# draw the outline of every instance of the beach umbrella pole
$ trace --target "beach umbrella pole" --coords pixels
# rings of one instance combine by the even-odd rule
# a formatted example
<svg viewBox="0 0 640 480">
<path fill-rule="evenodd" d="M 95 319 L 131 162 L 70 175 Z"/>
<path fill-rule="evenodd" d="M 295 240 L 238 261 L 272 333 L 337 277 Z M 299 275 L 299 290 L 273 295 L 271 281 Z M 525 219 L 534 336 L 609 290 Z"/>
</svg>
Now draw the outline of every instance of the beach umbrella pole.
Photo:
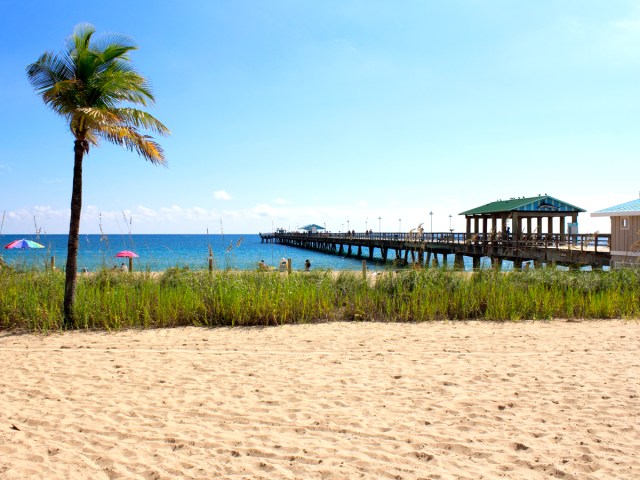
<svg viewBox="0 0 640 480">
<path fill-rule="evenodd" d="M 129 257 L 129 272 L 132 272 L 133 270 L 133 257 Z"/>
</svg>

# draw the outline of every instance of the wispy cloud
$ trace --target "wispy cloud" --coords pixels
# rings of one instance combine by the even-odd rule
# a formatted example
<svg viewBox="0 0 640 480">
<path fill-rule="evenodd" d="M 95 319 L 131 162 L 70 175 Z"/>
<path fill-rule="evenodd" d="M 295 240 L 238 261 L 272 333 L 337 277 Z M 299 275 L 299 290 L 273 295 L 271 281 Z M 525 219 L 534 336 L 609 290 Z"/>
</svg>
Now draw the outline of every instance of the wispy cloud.
<svg viewBox="0 0 640 480">
<path fill-rule="evenodd" d="M 226 201 L 231 200 L 232 197 L 224 190 L 219 190 L 214 192 L 214 198 L 218 200 L 222 200 Z"/>
</svg>

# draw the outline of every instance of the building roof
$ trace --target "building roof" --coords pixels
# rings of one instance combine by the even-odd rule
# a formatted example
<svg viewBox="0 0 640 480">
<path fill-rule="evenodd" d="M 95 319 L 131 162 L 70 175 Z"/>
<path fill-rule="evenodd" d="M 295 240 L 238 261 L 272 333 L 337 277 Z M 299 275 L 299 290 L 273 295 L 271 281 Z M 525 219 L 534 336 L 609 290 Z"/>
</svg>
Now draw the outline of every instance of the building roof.
<svg viewBox="0 0 640 480">
<path fill-rule="evenodd" d="M 547 195 L 540 195 L 535 197 L 531 197 L 513 198 L 509 200 L 500 200 L 460 213 L 460 215 L 476 215 L 500 213 L 514 212 L 585 212 L 585 210 Z"/>
<path fill-rule="evenodd" d="M 302 230 L 308 231 L 312 231 L 315 227 L 316 230 L 324 230 L 325 228 L 316 224 L 310 224 L 299 228 Z"/>
<path fill-rule="evenodd" d="M 640 215 L 640 199 L 636 199 L 625 203 L 610 207 L 591 213 L 591 217 L 617 216 Z"/>
</svg>

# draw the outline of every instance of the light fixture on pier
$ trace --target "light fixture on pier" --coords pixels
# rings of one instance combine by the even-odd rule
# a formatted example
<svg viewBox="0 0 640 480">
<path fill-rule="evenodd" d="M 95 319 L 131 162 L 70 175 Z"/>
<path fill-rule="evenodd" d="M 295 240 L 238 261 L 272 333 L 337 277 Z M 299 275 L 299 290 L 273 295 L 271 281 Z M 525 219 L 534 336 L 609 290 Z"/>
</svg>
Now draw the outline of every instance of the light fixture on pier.
<svg viewBox="0 0 640 480">
<path fill-rule="evenodd" d="M 401 218 L 399 218 L 399 232 L 400 232 L 402 231 L 401 226 Z"/>
<path fill-rule="evenodd" d="M 380 216 L 378 217 L 379 223 L 379 233 L 381 233 L 381 218 Z"/>
<path fill-rule="evenodd" d="M 431 211 L 429 212 L 430 218 L 430 232 L 433 233 L 433 221 L 432 223 L 433 217 L 433 212 Z"/>
<path fill-rule="evenodd" d="M 452 223 L 451 224 L 452 220 L 452 216 L 450 213 L 449 217 L 450 221 L 450 228 L 449 228 L 451 233 L 453 232 Z"/>
</svg>

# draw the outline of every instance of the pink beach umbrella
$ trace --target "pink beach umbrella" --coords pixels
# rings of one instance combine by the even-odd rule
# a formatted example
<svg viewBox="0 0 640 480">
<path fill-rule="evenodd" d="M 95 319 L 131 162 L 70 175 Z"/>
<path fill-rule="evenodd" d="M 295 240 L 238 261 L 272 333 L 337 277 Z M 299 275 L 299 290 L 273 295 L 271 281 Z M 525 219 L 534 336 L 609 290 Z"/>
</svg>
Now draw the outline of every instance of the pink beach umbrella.
<svg viewBox="0 0 640 480">
<path fill-rule="evenodd" d="M 133 258 L 135 258 L 140 257 L 135 253 L 134 252 L 127 250 L 126 250 L 118 252 L 114 257 L 127 258 L 129 259 L 129 271 L 133 271 Z"/>
<path fill-rule="evenodd" d="M 127 250 L 123 250 L 125 251 L 121 251 L 116 254 L 115 257 L 128 258 L 135 258 L 140 257 L 135 253 L 134 252 Z"/>
</svg>

